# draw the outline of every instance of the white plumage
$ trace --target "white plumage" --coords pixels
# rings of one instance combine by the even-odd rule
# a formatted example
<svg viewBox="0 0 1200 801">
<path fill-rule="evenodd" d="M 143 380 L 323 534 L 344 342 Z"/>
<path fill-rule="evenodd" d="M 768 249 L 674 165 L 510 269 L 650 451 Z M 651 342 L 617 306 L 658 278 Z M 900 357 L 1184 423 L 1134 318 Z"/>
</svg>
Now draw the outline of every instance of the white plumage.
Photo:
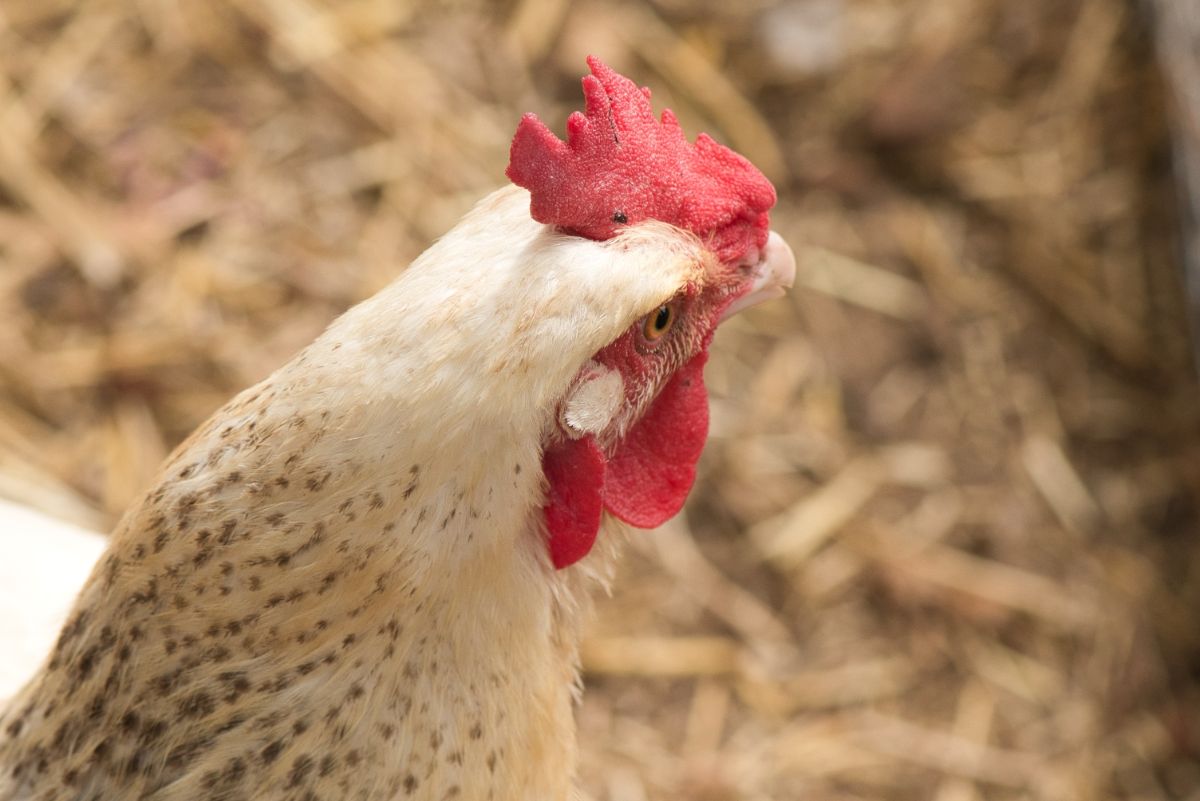
<svg viewBox="0 0 1200 801">
<path fill-rule="evenodd" d="M 106 545 L 106 539 L 100 535 L 46 515 L 24 506 L 0 499 L 0 655 L 0 700 L 10 697 L 30 678 L 50 649 L 77 594 Z"/>
</svg>

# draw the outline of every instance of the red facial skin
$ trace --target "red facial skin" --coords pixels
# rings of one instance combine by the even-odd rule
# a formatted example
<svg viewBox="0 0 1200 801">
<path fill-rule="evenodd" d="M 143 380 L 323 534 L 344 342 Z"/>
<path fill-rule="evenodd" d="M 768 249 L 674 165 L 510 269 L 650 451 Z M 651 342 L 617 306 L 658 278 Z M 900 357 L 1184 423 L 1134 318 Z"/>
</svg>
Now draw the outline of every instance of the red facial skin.
<svg viewBox="0 0 1200 801">
<path fill-rule="evenodd" d="M 626 390 L 623 412 L 599 438 L 589 436 L 576 440 L 564 438 L 546 447 L 542 463 L 551 489 L 545 507 L 551 559 L 557 569 L 568 566 L 589 553 L 598 531 L 602 509 L 638 528 L 654 528 L 680 511 L 692 486 L 708 429 L 708 403 L 702 375 L 709 345 L 726 307 L 750 288 L 750 281 L 738 270 L 721 269 L 723 280 L 702 290 L 686 289 L 670 302 L 674 312 L 674 325 L 653 342 L 646 335 L 647 322 L 655 316 L 657 309 L 595 355 L 594 360 L 620 373 Z"/>
</svg>

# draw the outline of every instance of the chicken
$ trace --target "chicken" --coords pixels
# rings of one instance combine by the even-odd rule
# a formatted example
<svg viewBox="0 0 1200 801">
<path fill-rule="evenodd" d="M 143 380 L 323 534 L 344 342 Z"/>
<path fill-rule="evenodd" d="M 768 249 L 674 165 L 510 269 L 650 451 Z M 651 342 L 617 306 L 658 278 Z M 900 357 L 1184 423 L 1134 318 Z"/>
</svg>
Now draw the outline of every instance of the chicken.
<svg viewBox="0 0 1200 801">
<path fill-rule="evenodd" d="M 572 711 L 579 684 L 578 646 L 591 590 L 609 580 L 626 526 L 655 527 L 679 511 L 690 488 L 708 425 L 702 368 L 717 324 L 738 309 L 782 293 L 795 272 L 791 252 L 767 226 L 775 190 L 748 161 L 704 136 L 690 144 L 670 112 L 654 118 L 648 92 L 591 58 L 584 114 L 572 114 L 565 143 L 528 114 L 517 129 L 507 173 L 515 184 L 488 196 L 384 290 L 347 312 L 295 359 L 218 411 L 170 456 L 157 479 L 121 519 L 44 663 L 0 715 L 0 799 L 566 799 L 570 794 L 576 747 Z"/>
</svg>

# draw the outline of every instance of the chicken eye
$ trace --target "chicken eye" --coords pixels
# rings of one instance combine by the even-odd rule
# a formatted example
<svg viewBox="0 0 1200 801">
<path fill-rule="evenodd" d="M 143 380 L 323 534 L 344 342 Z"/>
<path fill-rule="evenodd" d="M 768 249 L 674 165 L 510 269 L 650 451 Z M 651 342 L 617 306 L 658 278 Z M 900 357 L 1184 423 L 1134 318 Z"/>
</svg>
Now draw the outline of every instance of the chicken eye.
<svg viewBox="0 0 1200 801">
<path fill-rule="evenodd" d="M 642 331 L 644 338 L 651 343 L 659 341 L 674 326 L 677 315 L 674 304 L 667 303 L 661 306 L 644 319 Z"/>
</svg>

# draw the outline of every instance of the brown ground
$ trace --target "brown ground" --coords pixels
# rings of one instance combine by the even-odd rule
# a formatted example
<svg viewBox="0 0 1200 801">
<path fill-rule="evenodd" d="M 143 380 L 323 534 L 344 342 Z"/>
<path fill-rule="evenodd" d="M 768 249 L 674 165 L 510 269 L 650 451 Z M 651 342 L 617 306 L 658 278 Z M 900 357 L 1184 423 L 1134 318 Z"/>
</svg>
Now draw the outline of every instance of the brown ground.
<svg viewBox="0 0 1200 801">
<path fill-rule="evenodd" d="M 97 526 L 109 526 L 171 446 L 230 395 L 278 366 L 343 309 L 382 285 L 501 177 L 518 112 L 533 109 L 556 126 L 580 101 L 577 80 L 589 51 L 651 86 L 691 131 L 708 130 L 759 163 L 782 191 L 775 224 L 798 249 L 801 284 L 791 298 L 725 326 L 709 372 L 715 431 L 688 513 L 662 531 L 642 535 L 587 647 L 588 691 L 581 712 L 584 784 L 592 799 L 1200 799 L 1200 419 L 1184 321 L 1164 95 L 1140 11 L 1115 0 L 864 0 L 428 3 L 387 0 L 0 1 L 0 493 Z"/>
</svg>

